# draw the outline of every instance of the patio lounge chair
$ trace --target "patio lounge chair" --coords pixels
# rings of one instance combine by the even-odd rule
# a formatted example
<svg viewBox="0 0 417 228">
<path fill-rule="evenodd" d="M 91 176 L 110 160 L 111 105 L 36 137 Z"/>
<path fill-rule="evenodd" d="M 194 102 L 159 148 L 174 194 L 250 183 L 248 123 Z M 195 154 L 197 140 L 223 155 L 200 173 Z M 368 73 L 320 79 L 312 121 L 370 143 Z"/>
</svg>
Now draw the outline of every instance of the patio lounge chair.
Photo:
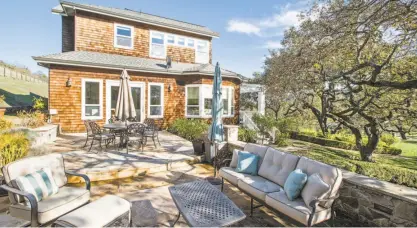
<svg viewBox="0 0 417 228">
<path fill-rule="evenodd" d="M 84 125 L 86 130 L 86 134 L 87 134 L 85 143 L 83 147 L 83 148 L 87 146 L 87 143 L 90 138 L 93 139 L 94 137 L 94 135 L 91 128 L 89 122 L 91 121 L 89 120 L 84 120 L 83 123 L 84 121 Z"/>
<path fill-rule="evenodd" d="M 111 141 L 112 142 L 114 147 L 115 143 L 115 134 L 111 132 L 109 133 L 104 132 L 96 122 L 90 121 L 89 124 L 92 131 L 93 135 L 94 136 L 89 149 L 90 152 L 94 142 L 95 141 L 99 141 L 99 145 L 101 149 L 102 147 L 102 141 L 106 142 L 105 143 L 106 149 L 108 145 Z"/>
<path fill-rule="evenodd" d="M 25 220 L 30 221 L 32 226 L 36 226 L 48 224 L 63 215 L 88 203 L 90 198 L 90 180 L 86 175 L 73 173 L 65 171 L 63 156 L 60 154 L 50 154 L 48 155 L 25 158 L 5 165 L 2 170 L 7 185 L 0 186 L 9 193 L 9 197 L 11 204 L 9 208 L 11 216 Z M 47 167 L 51 169 L 54 180 L 59 188 L 59 192 L 38 202 L 33 194 L 19 190 L 15 181 L 16 178 L 22 176 L 32 173 Z M 67 182 L 66 174 L 81 177 L 85 180 L 86 188 L 81 188 L 65 186 Z M 24 198 L 28 199 L 29 205 L 25 202 Z"/>
<path fill-rule="evenodd" d="M 145 119 L 144 123 L 146 126 L 146 128 L 144 134 L 144 143 L 147 144 L 147 138 L 151 138 L 153 141 L 155 148 L 158 146 L 156 146 L 155 137 L 157 140 L 159 145 L 161 145 L 159 139 L 158 132 L 158 128 L 156 124 L 155 123 L 154 119 L 150 119 L 148 118 L 146 119 Z"/>
<path fill-rule="evenodd" d="M 338 191 L 341 185 L 342 179 L 342 173 L 340 169 L 305 157 L 301 157 L 280 151 L 271 147 L 248 143 L 243 150 L 260 156 L 258 167 L 258 176 L 254 176 L 247 174 L 239 173 L 235 171 L 238 161 L 238 150 L 234 150 L 232 159 L 227 159 L 223 161 L 224 164 L 228 160 L 230 163 L 229 167 L 224 167 L 220 169 L 219 174 L 222 179 L 222 191 L 224 182 L 226 180 L 246 194 L 251 197 L 251 217 L 254 209 L 254 200 L 271 209 L 282 213 L 307 226 L 312 226 L 334 217 L 334 202 L 339 196 Z M 330 188 L 324 198 L 320 199 L 313 199 L 307 206 L 301 196 L 293 201 L 289 201 L 283 188 L 286 180 L 291 172 L 296 169 L 300 169 L 308 176 L 318 174 L 321 178 Z M 313 195 L 317 189 L 313 189 L 309 194 Z"/>
</svg>

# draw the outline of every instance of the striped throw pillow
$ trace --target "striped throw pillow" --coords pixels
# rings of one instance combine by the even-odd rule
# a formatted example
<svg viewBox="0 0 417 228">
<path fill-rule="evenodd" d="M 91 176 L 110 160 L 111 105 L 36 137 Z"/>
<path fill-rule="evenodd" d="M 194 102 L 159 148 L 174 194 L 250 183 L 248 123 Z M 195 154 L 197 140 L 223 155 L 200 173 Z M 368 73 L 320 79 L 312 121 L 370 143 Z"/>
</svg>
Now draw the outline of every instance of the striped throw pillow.
<svg viewBox="0 0 417 228">
<path fill-rule="evenodd" d="M 27 175 L 16 178 L 16 183 L 19 189 L 26 192 L 33 194 L 38 202 L 47 197 L 57 193 L 59 189 L 53 178 L 50 168 L 43 168 L 43 169 Z"/>
</svg>

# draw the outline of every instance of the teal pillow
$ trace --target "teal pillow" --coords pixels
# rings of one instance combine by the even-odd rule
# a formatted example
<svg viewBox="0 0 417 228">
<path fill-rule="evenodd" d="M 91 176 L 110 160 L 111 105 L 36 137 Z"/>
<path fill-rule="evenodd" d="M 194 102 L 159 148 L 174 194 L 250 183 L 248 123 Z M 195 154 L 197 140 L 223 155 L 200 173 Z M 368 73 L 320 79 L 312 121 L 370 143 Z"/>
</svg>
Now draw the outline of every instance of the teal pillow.
<svg viewBox="0 0 417 228">
<path fill-rule="evenodd" d="M 284 190 L 289 200 L 293 201 L 294 200 L 298 197 L 299 197 L 303 188 L 306 183 L 308 178 L 306 174 L 301 171 L 303 170 L 299 169 L 295 169 L 297 170 L 292 171 L 285 182 L 284 186 Z"/>
<path fill-rule="evenodd" d="M 258 165 L 259 156 L 258 155 L 247 152 L 238 151 L 238 163 L 236 169 L 237 172 L 242 173 L 253 175 L 257 175 L 257 171 Z"/>
</svg>

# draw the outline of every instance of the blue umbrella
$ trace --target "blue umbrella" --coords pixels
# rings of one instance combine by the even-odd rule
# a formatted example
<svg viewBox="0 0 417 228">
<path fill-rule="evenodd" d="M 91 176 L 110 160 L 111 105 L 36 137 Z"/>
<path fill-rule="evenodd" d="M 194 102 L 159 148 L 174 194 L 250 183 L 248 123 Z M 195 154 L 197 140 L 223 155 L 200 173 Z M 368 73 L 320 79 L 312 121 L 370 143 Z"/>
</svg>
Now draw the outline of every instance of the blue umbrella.
<svg viewBox="0 0 417 228">
<path fill-rule="evenodd" d="M 223 111 L 222 92 L 221 85 L 222 81 L 221 72 L 220 68 L 219 63 L 217 63 L 215 69 L 213 84 L 212 110 L 212 122 L 208 132 L 208 137 L 212 144 L 216 145 L 216 143 L 224 141 L 223 140 L 223 130 L 222 115 Z M 216 155 L 217 146 L 214 146 L 215 154 L 213 155 L 217 156 Z"/>
</svg>

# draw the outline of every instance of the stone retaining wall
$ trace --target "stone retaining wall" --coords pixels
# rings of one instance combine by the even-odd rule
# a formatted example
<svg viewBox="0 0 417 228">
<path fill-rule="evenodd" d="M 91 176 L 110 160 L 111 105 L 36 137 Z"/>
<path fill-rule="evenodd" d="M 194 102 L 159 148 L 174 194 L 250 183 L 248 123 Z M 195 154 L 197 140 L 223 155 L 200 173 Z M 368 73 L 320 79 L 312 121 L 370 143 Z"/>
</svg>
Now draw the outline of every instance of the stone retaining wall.
<svg viewBox="0 0 417 228">
<path fill-rule="evenodd" d="M 352 219 L 371 226 L 417 226 L 417 189 L 415 189 L 375 179 L 365 176 L 343 170 L 343 181 L 341 189 L 339 190 L 340 196 L 340 200 L 336 201 L 336 209 L 337 213 L 342 213 L 346 216 Z M 228 142 L 228 149 L 230 153 L 234 149 L 243 149 L 245 143 L 238 141 L 236 142 Z"/>
</svg>

